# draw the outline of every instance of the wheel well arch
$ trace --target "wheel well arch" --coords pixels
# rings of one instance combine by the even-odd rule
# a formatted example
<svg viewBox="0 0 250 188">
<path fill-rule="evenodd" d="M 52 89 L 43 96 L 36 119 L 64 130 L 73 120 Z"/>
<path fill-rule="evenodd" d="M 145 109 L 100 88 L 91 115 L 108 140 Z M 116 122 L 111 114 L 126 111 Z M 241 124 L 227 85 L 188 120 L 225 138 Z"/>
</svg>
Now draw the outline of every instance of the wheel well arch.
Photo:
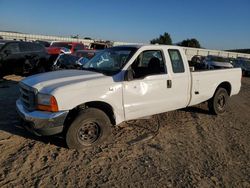
<svg viewBox="0 0 250 188">
<path fill-rule="evenodd" d="M 231 84 L 228 82 L 224 82 L 220 83 L 217 87 L 215 92 L 220 88 L 224 88 L 227 92 L 229 96 L 231 95 L 231 91 L 232 89 Z"/>
<path fill-rule="evenodd" d="M 115 125 L 116 124 L 116 120 L 113 108 L 111 105 L 105 102 L 99 101 L 91 101 L 93 102 L 89 102 L 85 103 L 85 106 L 88 107 L 96 108 L 101 110 L 106 113 L 106 114 L 109 118 L 112 125 Z"/>
<path fill-rule="evenodd" d="M 79 113 L 81 111 L 88 108 L 96 108 L 103 111 L 109 118 L 112 125 L 116 125 L 116 120 L 113 108 L 111 105 L 105 102 L 101 101 L 90 101 L 92 102 L 87 102 L 79 105 L 74 108 L 71 110 L 69 112 L 65 120 L 64 125 L 64 131 L 68 131 L 67 130 L 71 124 L 77 116 Z"/>
</svg>

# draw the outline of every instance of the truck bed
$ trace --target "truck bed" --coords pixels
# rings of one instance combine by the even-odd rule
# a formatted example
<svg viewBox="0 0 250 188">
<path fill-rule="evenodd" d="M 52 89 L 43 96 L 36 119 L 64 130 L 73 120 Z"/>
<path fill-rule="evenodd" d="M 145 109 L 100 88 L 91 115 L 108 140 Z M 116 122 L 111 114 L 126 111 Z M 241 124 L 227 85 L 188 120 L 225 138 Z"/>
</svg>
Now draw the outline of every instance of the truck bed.
<svg viewBox="0 0 250 188">
<path fill-rule="evenodd" d="M 192 83 L 191 88 L 191 99 L 188 106 L 190 106 L 195 105 L 208 100 L 212 97 L 216 89 L 220 84 L 224 82 L 228 82 L 231 86 L 231 89 L 230 96 L 237 94 L 240 90 L 241 84 L 241 69 L 239 68 L 231 68 L 229 69 L 205 70 L 193 72 L 189 73 L 191 74 Z"/>
</svg>

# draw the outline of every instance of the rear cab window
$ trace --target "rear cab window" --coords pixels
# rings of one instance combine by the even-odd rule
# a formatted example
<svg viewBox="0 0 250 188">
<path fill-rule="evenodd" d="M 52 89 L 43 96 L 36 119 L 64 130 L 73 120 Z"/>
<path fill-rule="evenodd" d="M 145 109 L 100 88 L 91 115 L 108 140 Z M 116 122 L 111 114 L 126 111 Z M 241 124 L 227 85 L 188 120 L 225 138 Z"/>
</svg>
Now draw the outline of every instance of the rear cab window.
<svg viewBox="0 0 250 188">
<path fill-rule="evenodd" d="M 179 50 L 175 49 L 169 49 L 168 51 L 171 62 L 173 72 L 176 73 L 184 73 L 185 71 L 184 64 L 182 58 L 182 57 Z"/>
</svg>

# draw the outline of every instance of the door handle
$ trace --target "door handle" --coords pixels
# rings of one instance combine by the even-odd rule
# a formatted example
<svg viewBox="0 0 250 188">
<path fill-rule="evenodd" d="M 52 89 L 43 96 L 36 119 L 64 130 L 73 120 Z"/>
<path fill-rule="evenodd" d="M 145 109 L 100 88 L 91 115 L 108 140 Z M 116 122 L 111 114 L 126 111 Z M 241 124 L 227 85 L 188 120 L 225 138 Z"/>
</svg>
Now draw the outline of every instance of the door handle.
<svg viewBox="0 0 250 188">
<path fill-rule="evenodd" d="M 172 88 L 172 80 L 167 80 L 167 88 Z"/>
</svg>

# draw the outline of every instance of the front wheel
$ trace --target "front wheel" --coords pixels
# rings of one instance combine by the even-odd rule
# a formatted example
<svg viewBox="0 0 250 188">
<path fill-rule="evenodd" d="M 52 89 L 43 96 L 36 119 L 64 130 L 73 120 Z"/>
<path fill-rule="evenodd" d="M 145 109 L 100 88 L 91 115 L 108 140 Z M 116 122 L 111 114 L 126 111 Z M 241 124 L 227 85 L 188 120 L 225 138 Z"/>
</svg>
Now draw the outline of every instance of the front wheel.
<svg viewBox="0 0 250 188">
<path fill-rule="evenodd" d="M 83 149 L 87 147 L 92 147 L 100 144 L 107 140 L 111 135 L 111 124 L 109 119 L 107 115 L 102 111 L 98 109 L 94 108 L 89 108 L 79 113 L 77 117 L 70 126 L 66 134 L 66 142 L 68 147 L 72 149 Z"/>
<path fill-rule="evenodd" d="M 229 96 L 227 90 L 223 88 L 219 88 L 215 93 L 215 95 L 208 101 L 208 105 L 210 112 L 216 115 L 218 115 L 223 114 L 226 110 L 226 109 L 228 102 Z"/>
</svg>

